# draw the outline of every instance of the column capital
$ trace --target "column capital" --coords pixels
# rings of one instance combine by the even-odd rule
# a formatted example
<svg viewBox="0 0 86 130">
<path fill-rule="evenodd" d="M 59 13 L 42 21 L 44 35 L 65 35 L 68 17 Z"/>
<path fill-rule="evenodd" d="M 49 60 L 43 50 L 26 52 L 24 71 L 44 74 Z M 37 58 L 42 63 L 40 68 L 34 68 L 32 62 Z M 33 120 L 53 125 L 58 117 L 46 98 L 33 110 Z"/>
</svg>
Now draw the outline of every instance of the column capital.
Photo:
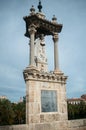
<svg viewBox="0 0 86 130">
<path fill-rule="evenodd" d="M 53 39 L 54 43 L 58 41 L 59 38 L 58 33 L 54 33 L 53 35 Z"/>
<path fill-rule="evenodd" d="M 36 26 L 33 24 L 31 24 L 28 30 L 30 34 L 35 34 L 36 32 Z"/>
</svg>

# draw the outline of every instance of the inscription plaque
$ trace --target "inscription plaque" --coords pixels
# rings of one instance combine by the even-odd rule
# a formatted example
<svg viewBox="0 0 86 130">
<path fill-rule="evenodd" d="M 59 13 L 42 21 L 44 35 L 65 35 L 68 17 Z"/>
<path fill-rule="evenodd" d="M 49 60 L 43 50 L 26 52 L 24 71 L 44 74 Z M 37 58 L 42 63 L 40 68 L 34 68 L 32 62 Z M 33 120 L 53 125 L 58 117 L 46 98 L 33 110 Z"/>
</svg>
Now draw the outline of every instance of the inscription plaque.
<svg viewBox="0 0 86 130">
<path fill-rule="evenodd" d="M 57 110 L 57 91 L 53 90 L 42 90 L 41 93 L 41 108 L 42 112 L 56 112 Z"/>
</svg>

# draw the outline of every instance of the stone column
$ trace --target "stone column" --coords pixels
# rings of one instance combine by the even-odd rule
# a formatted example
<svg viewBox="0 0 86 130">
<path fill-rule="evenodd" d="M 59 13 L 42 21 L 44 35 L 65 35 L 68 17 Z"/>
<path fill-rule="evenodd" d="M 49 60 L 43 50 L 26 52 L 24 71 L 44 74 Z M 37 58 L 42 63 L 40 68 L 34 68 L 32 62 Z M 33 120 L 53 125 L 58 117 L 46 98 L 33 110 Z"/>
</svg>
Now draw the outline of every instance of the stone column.
<svg viewBox="0 0 86 130">
<path fill-rule="evenodd" d="M 59 37 L 58 39 L 58 33 L 54 33 L 53 37 L 54 45 L 54 71 L 59 71 L 59 65 L 58 52 L 58 41 Z"/>
<path fill-rule="evenodd" d="M 30 34 L 30 60 L 29 58 L 30 62 L 29 65 L 32 66 L 34 66 L 34 43 L 35 35 L 36 31 L 35 26 L 33 23 L 28 30 Z"/>
</svg>

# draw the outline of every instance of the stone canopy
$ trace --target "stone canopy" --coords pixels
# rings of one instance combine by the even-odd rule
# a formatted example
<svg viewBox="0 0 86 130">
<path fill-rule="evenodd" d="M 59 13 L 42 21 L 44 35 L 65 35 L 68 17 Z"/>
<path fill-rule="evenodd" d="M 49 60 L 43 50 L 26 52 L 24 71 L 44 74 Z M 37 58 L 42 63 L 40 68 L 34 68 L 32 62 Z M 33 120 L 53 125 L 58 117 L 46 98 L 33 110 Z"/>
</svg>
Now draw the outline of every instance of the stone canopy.
<svg viewBox="0 0 86 130">
<path fill-rule="evenodd" d="M 25 35 L 26 37 L 30 37 L 29 30 L 28 32 L 29 27 L 33 24 L 35 25 L 37 32 L 36 30 L 35 38 L 37 38 L 42 34 L 44 34 L 44 36 L 49 35 L 54 35 L 54 33 L 60 33 L 62 28 L 62 24 L 59 24 L 53 20 L 51 21 L 50 21 L 46 19 L 45 18 L 43 14 L 39 13 L 34 13 L 34 14 L 27 16 L 26 16 L 23 18 L 26 23 L 26 31 Z"/>
</svg>

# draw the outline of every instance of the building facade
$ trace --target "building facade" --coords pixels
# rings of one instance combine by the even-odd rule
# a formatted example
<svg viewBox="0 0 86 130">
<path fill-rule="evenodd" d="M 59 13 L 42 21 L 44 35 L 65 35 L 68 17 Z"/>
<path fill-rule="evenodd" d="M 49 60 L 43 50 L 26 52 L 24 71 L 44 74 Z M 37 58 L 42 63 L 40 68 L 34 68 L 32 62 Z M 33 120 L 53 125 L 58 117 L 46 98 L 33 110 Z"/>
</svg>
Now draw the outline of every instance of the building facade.
<svg viewBox="0 0 86 130">
<path fill-rule="evenodd" d="M 67 99 L 68 104 L 80 104 L 82 102 L 86 103 L 86 94 L 83 95 L 79 98 L 71 98 Z"/>
<path fill-rule="evenodd" d="M 0 100 L 7 99 L 8 99 L 7 96 L 3 95 L 1 95 L 0 98 Z"/>
</svg>

